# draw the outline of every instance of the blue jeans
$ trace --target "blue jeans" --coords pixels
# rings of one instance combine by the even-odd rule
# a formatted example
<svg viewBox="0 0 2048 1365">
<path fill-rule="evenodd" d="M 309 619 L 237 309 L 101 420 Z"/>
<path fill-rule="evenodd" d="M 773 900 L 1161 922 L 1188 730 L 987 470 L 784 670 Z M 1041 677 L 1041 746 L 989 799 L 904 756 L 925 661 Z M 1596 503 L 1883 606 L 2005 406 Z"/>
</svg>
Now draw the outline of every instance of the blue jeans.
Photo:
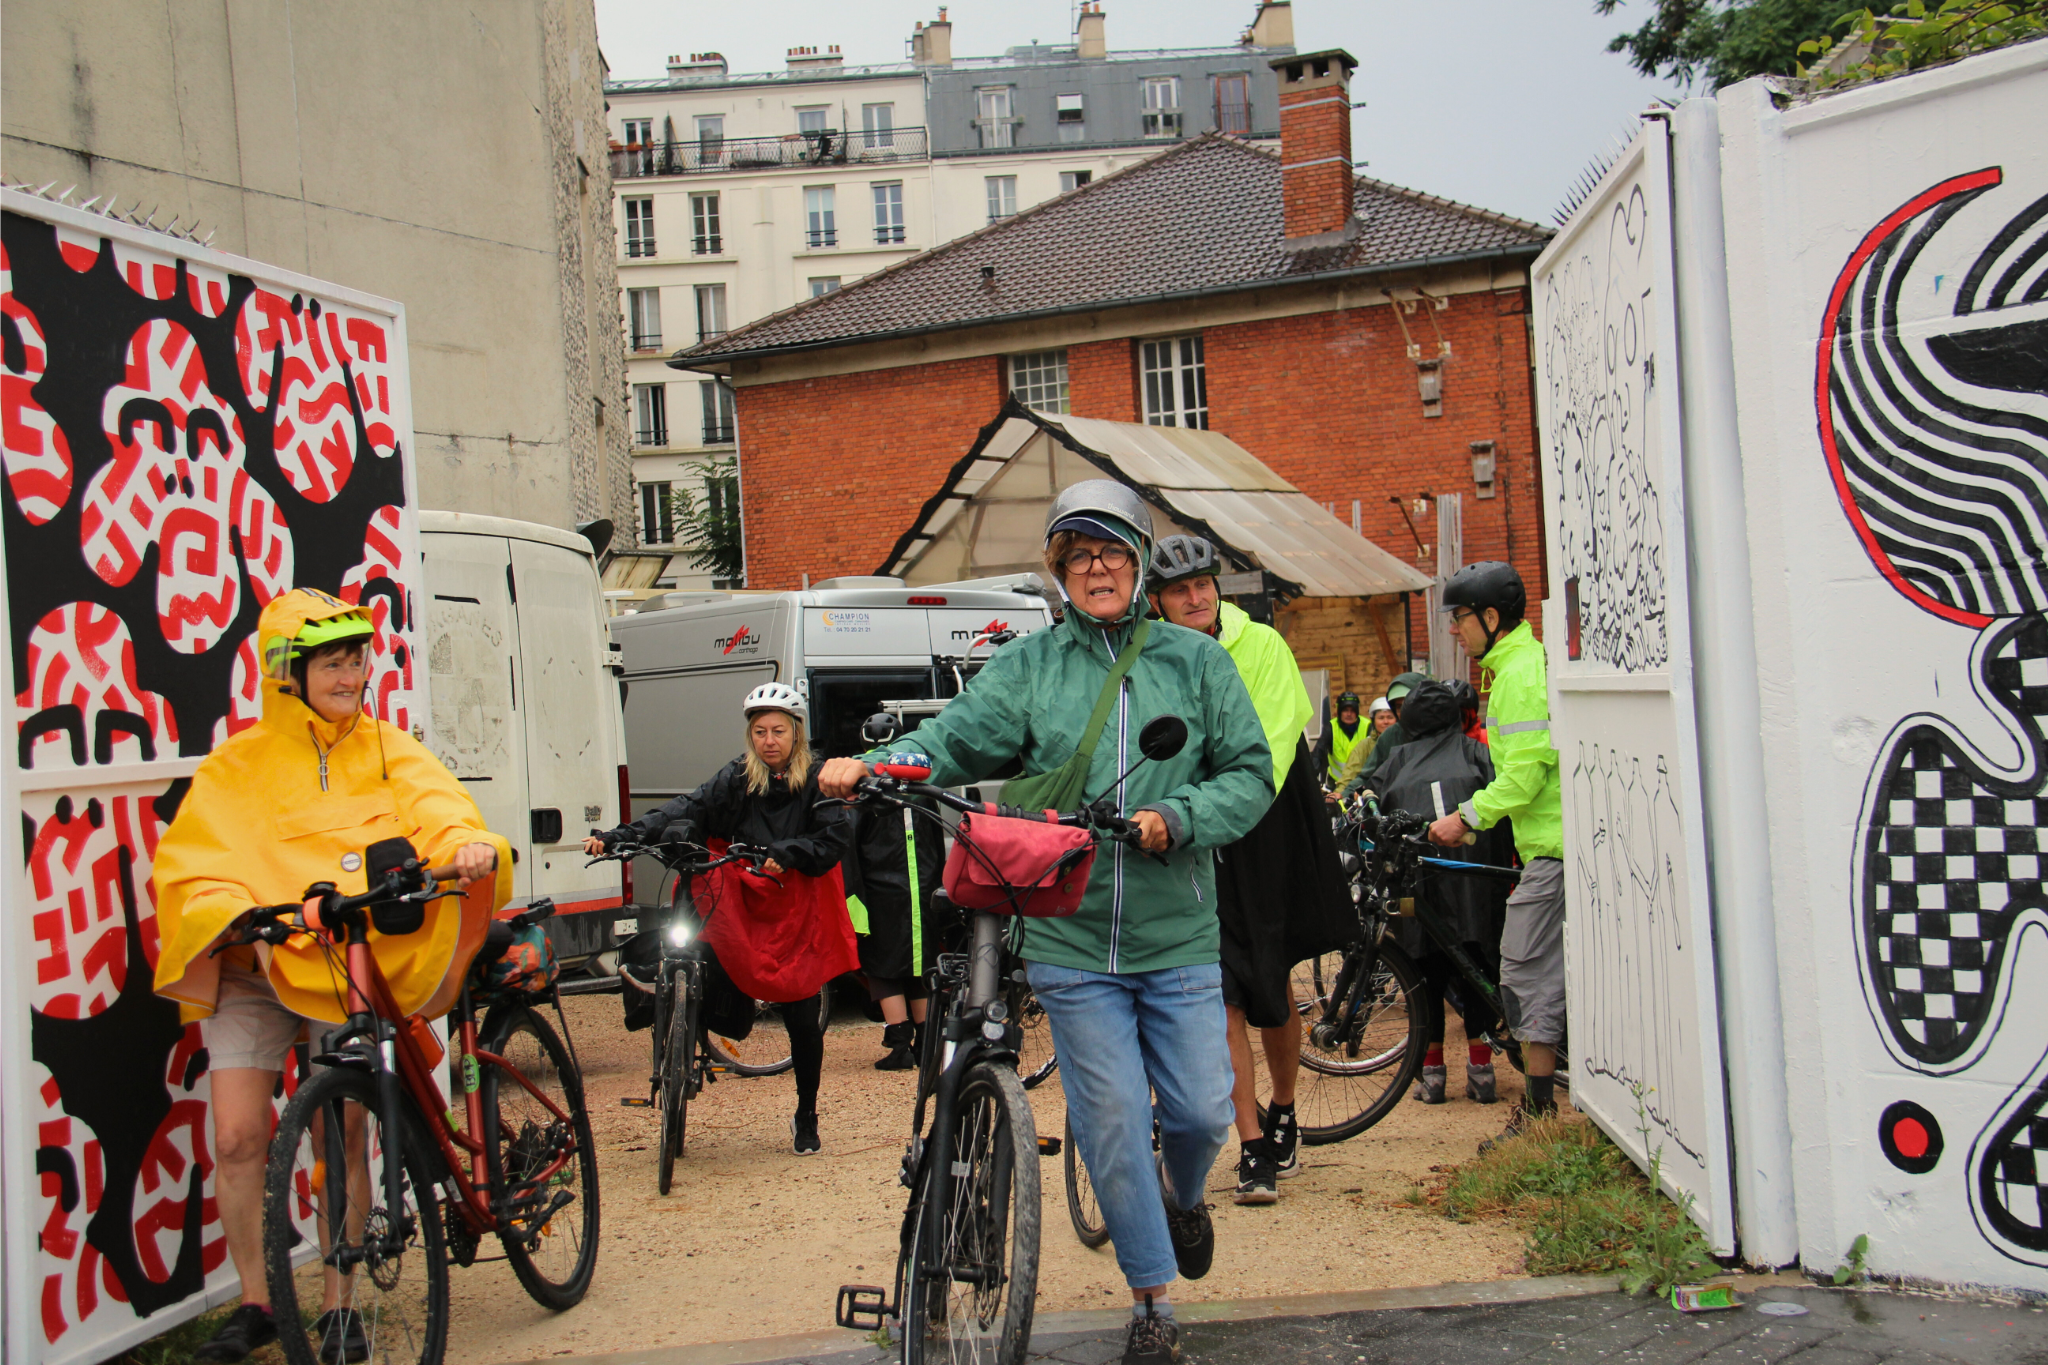
<svg viewBox="0 0 2048 1365">
<path fill-rule="evenodd" d="M 1051 1025 L 1069 1117 L 1127 1284 L 1141 1288 L 1170 1283 L 1178 1274 L 1152 1148 L 1152 1127 L 1156 1106 L 1164 1168 L 1175 1208 L 1188 1208 L 1202 1202 L 1206 1179 L 1232 1122 L 1232 1066 L 1228 1053 L 1220 967 L 1214 963 L 1131 974 L 1106 974 L 1034 962 L 1027 964 L 1027 977 Z"/>
</svg>

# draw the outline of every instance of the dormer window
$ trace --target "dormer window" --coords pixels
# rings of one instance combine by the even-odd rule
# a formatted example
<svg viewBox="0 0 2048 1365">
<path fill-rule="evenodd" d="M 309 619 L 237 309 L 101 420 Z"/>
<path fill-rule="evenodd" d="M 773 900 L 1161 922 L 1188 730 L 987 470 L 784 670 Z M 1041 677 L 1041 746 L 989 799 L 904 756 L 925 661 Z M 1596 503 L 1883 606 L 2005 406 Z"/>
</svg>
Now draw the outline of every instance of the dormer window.
<svg viewBox="0 0 2048 1365">
<path fill-rule="evenodd" d="M 1056 119 L 1057 137 L 1060 142 L 1079 142 L 1085 140 L 1086 132 L 1084 96 L 1077 94 L 1056 94 Z"/>
<path fill-rule="evenodd" d="M 1013 88 L 1008 86 L 981 88 L 977 92 L 977 125 L 981 147 L 986 148 L 1007 148 L 1015 145 L 1015 120 L 1013 116 Z"/>
<path fill-rule="evenodd" d="M 1142 135 L 1149 139 L 1179 138 L 1182 134 L 1182 116 L 1180 102 L 1179 78 L 1175 75 L 1144 78 L 1142 97 Z"/>
</svg>

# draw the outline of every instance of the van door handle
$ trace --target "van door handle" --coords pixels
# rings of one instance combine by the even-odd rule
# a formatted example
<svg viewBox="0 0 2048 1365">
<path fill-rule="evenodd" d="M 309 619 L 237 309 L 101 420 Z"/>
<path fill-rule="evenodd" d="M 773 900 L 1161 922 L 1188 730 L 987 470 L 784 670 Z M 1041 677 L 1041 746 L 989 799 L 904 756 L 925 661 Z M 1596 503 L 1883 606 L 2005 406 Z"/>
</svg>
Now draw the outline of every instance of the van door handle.
<svg viewBox="0 0 2048 1365">
<path fill-rule="evenodd" d="M 535 808 L 530 811 L 530 831 L 532 842 L 536 844 L 555 844 L 561 842 L 564 825 L 561 810 L 553 808 Z"/>
</svg>

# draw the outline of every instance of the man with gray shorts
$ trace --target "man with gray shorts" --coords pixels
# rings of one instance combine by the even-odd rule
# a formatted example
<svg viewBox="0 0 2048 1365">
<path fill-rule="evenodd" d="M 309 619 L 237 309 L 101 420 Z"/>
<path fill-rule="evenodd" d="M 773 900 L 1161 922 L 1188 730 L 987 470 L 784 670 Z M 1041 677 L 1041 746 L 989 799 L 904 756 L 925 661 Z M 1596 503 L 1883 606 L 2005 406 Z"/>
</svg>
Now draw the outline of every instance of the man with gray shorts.
<svg viewBox="0 0 2048 1365">
<path fill-rule="evenodd" d="M 1566 904 L 1562 861 L 1562 800 L 1558 756 L 1550 741 L 1545 653 L 1525 619 L 1526 591 L 1518 571 L 1502 561 L 1463 567 L 1446 582 L 1442 598 L 1467 652 L 1481 662 L 1482 679 L 1492 674 L 1486 726 L 1496 779 L 1429 827 L 1430 839 L 1445 847 L 1462 843 L 1470 833 L 1511 819 L 1516 849 L 1524 865 L 1519 884 L 1507 903 L 1501 947 L 1500 989 L 1508 1026 L 1523 1045 L 1526 1095 L 1510 1117 L 1504 1137 L 1520 1133 L 1530 1119 L 1554 1113 L 1556 1051 L 1566 1035 L 1566 984 L 1563 937 Z"/>
</svg>

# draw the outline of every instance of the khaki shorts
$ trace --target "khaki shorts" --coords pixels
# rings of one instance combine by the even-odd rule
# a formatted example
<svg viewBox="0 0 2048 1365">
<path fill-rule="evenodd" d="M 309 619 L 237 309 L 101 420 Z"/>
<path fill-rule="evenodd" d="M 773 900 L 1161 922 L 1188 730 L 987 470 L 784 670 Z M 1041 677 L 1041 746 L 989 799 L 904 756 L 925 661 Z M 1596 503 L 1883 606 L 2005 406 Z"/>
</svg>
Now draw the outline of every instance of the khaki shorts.
<svg viewBox="0 0 2048 1365">
<path fill-rule="evenodd" d="M 207 1049 L 209 1071 L 245 1068 L 281 1072 L 294 1044 L 304 1037 L 313 1044 L 313 1053 L 325 1051 L 326 1037 L 345 1026 L 307 1019 L 283 1006 L 263 971 L 224 966 L 221 973 L 215 1013 L 201 1021 L 202 1035 Z"/>
<path fill-rule="evenodd" d="M 1556 859 L 1538 858 L 1526 863 L 1518 885 L 1507 901 L 1505 925 L 1500 945 L 1501 963 L 1499 982 L 1506 1021 L 1515 1036 L 1523 1042 L 1556 1045 L 1564 1040 L 1566 1028 L 1566 970 L 1563 936 L 1566 902 L 1562 862 Z"/>
</svg>

